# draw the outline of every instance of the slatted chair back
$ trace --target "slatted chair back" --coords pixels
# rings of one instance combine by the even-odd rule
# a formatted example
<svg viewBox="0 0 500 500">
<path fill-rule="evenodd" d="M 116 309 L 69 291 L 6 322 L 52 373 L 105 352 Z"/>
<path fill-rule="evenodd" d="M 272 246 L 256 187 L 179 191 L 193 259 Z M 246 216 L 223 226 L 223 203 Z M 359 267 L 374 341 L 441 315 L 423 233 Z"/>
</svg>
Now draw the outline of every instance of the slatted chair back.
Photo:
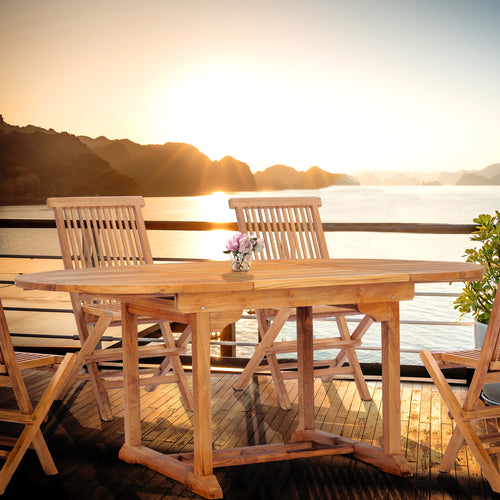
<svg viewBox="0 0 500 500">
<path fill-rule="evenodd" d="M 145 204 L 143 198 L 138 196 L 127 197 L 86 197 L 64 198 L 48 198 L 47 203 L 54 211 L 65 269 L 125 265 L 151 264 L 153 261 L 142 213 L 142 208 Z"/>
<path fill-rule="evenodd" d="M 229 206 L 235 210 L 239 231 L 263 238 L 265 245 L 264 251 L 253 254 L 255 259 L 308 259 L 329 258 L 328 250 L 321 222 L 319 211 L 322 200 L 318 197 L 263 198 L 256 197 L 254 198 L 233 198 L 229 200 Z"/>
<path fill-rule="evenodd" d="M 27 449 L 32 445 L 35 449 L 46 474 L 57 474 L 57 469 L 41 432 L 40 427 L 75 360 L 75 354 L 68 354 L 64 357 L 39 353 L 15 353 L 11 340 L 1 300 L 0 301 L 0 387 L 11 387 L 17 404 L 17 409 L 7 408 L 0 408 L 0 422 L 18 423 L 24 425 L 23 431 L 16 437 L 0 435 L 0 459 L 5 460 L 0 470 L 0 496 L 4 492 Z M 45 367 L 54 369 L 58 363 L 60 365 L 34 410 L 20 370 Z"/>
<path fill-rule="evenodd" d="M 500 454 L 500 405 L 486 406 L 482 400 L 481 396 L 483 385 L 489 383 L 500 383 L 500 296 L 497 292 L 482 347 L 478 349 L 460 351 L 434 352 L 424 350 L 419 354 L 440 393 L 456 425 L 454 432 L 448 445 L 439 468 L 440 472 L 449 472 L 463 444 L 468 445 L 494 491 L 500 493 L 500 476 L 497 464 L 492 461 L 491 457 Z M 464 367 L 474 369 L 474 373 L 464 401 L 460 403 L 449 383 L 443 370 L 454 367 Z"/>
</svg>

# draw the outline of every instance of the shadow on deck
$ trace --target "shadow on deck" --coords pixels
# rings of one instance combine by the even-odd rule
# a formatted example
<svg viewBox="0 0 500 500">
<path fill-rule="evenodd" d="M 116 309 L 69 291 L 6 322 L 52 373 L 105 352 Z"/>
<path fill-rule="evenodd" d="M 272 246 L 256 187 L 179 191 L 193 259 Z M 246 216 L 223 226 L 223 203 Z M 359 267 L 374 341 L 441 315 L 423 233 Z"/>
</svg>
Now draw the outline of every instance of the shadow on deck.
<svg viewBox="0 0 500 500">
<path fill-rule="evenodd" d="M 463 448 L 451 474 L 439 474 L 437 467 L 452 430 L 452 424 L 433 384 L 403 382 L 401 386 L 402 406 L 402 448 L 415 473 L 412 478 L 400 478 L 379 471 L 373 467 L 343 456 L 325 457 L 214 469 L 226 499 L 301 499 L 479 499 L 500 498 L 492 492 L 473 457 Z M 117 389 L 110 392 L 115 419 L 111 423 L 100 420 L 90 384 L 77 382 L 64 401 L 55 404 L 43 430 L 59 471 L 57 476 L 45 476 L 33 451 L 28 451 L 2 498 L 9 499 L 33 498 L 70 499 L 201 499 L 184 485 L 140 465 L 130 465 L 117 458 L 124 436 L 122 402 L 122 390 Z M 237 392 L 231 389 L 237 375 L 213 373 L 212 379 L 213 423 L 214 427 L 213 440 L 215 448 L 271 443 L 289 439 L 298 422 L 296 381 L 287 381 L 293 405 L 292 411 L 284 411 L 279 408 L 273 386 L 267 376 L 257 376 L 245 391 Z M 326 382 L 317 379 L 315 383 L 316 427 L 376 445 L 381 434 L 381 382 L 368 382 L 374 400 L 366 402 L 360 400 L 353 381 L 340 380 Z M 142 391 L 143 440 L 161 452 L 192 451 L 191 414 L 185 411 L 180 401 L 177 387 L 171 384 L 148 393 Z M 44 374 L 31 373 L 25 377 L 29 389 L 35 401 L 48 380 Z M 10 397 L 10 392 L 3 388 L 0 398 Z M 458 394 L 462 396 L 466 389 L 456 385 Z"/>
</svg>

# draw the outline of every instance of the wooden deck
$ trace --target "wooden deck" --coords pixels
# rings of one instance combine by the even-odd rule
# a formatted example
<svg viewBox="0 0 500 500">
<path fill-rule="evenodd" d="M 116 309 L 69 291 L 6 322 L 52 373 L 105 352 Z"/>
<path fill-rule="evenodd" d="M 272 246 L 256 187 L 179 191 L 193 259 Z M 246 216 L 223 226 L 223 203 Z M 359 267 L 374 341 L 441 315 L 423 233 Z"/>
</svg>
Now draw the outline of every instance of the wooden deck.
<svg viewBox="0 0 500 500">
<path fill-rule="evenodd" d="M 452 430 L 452 424 L 435 388 L 431 383 L 403 382 L 401 386 L 402 406 L 402 447 L 415 472 L 414 478 L 400 478 L 381 472 L 370 466 L 342 456 L 305 459 L 216 469 L 215 473 L 222 487 L 225 499 L 431 499 L 483 499 L 498 498 L 483 479 L 479 468 L 467 450 L 463 449 L 452 473 L 440 474 L 436 468 Z M 60 474 L 50 477 L 44 475 L 33 450 L 29 450 L 3 496 L 7 499 L 35 498 L 68 499 L 199 499 L 186 486 L 139 465 L 130 465 L 118 459 L 118 452 L 123 440 L 122 390 L 113 390 L 111 400 L 115 417 L 113 422 L 100 421 L 90 385 L 82 381 L 76 383 L 63 402 L 56 403 L 43 429 Z M 274 389 L 267 376 L 256 376 L 246 390 L 238 393 L 231 388 L 237 375 L 214 373 L 212 379 L 214 447 L 218 448 L 277 442 L 289 438 L 297 423 L 296 381 L 287 381 L 293 405 L 292 410 L 284 411 L 279 408 Z M 376 444 L 381 432 L 381 383 L 373 380 L 368 383 L 373 401 L 361 402 L 353 381 L 341 380 L 326 382 L 316 379 L 316 425 L 324 430 Z M 149 393 L 143 392 L 143 439 L 162 452 L 178 452 L 192 450 L 191 415 L 183 409 L 176 385 L 170 384 Z M 26 375 L 27 384 L 34 399 L 39 395 L 49 377 L 44 373 L 32 372 Z M 1 389 L 0 398 L 5 399 L 11 395 L 7 389 Z M 458 385 L 455 390 L 462 397 L 466 389 Z"/>
</svg>

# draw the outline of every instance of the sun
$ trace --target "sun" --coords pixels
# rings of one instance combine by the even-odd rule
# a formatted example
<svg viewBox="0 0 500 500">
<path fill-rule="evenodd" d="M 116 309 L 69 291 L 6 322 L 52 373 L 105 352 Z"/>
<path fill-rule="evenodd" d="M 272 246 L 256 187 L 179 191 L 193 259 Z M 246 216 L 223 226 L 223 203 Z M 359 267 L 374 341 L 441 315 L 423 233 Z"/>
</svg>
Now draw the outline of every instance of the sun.
<svg viewBox="0 0 500 500">
<path fill-rule="evenodd" d="M 287 116 L 290 112 L 288 108 L 288 102 L 284 92 L 278 90 L 275 86 L 252 75 L 241 72 L 218 70 L 209 70 L 204 72 L 193 74 L 179 82 L 168 95 L 162 98 L 155 126 L 170 141 L 186 142 L 195 146 L 213 160 L 219 159 L 226 155 L 230 155 L 244 161 L 247 156 L 254 155 L 257 146 L 261 156 L 272 155 L 280 135 L 290 135 L 283 123 L 288 123 Z"/>
</svg>

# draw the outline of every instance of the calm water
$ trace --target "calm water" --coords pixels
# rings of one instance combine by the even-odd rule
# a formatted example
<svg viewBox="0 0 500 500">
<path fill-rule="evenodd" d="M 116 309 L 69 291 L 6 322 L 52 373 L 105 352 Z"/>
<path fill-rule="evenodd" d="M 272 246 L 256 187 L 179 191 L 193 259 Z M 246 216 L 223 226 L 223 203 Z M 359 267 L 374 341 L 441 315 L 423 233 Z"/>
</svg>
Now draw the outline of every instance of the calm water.
<svg viewBox="0 0 500 500">
<path fill-rule="evenodd" d="M 321 217 L 324 222 L 389 222 L 412 223 L 447 223 L 470 224 L 479 213 L 491 213 L 500 208 L 500 186 L 340 186 L 312 191 L 284 191 L 277 193 L 260 193 L 259 195 L 303 196 L 318 195 L 322 198 Z M 326 233 L 331 257 L 388 258 L 407 258 L 437 260 L 463 260 L 464 249 L 471 245 L 468 235 L 425 235 L 378 233 L 337 233 Z M 232 195 L 218 193 L 210 196 L 198 197 L 146 198 L 145 219 L 158 220 L 189 220 L 234 221 L 234 212 L 228 208 L 227 201 Z M 226 259 L 222 251 L 228 236 L 228 232 L 216 231 L 207 233 L 169 232 L 154 231 L 149 234 L 154 256 Z M 472 344 L 472 328 L 467 326 L 452 327 L 448 326 L 410 325 L 402 324 L 402 347 L 411 349 L 432 348 L 469 348 Z M 55 231 L 45 230 L 0 230 L 0 254 L 59 254 Z M 417 297 L 412 301 L 401 304 L 401 320 L 417 320 L 458 321 L 459 315 L 453 308 L 453 297 Z M 17 207 L 0 207 L 0 217 L 16 218 L 51 217 L 51 212 L 45 206 L 21 206 Z M 256 324 L 250 320 L 241 320 L 237 330 L 238 340 L 255 341 Z M 422 286 L 416 291 L 447 292 L 459 292 L 462 285 L 442 283 Z M 374 324 L 365 337 L 364 346 L 380 346 L 380 327 Z M 335 326 L 333 322 L 318 322 L 315 326 L 315 336 L 323 336 Z M 380 361 L 379 352 L 367 351 L 360 353 L 360 361 Z M 419 363 L 418 355 L 402 353 L 402 364 Z M 282 333 L 284 337 L 292 338 L 295 333 L 294 324 L 288 324 Z M 248 355 L 248 350 L 242 349 L 239 354 Z M 247 193 L 250 197 L 256 193 Z"/>
</svg>

